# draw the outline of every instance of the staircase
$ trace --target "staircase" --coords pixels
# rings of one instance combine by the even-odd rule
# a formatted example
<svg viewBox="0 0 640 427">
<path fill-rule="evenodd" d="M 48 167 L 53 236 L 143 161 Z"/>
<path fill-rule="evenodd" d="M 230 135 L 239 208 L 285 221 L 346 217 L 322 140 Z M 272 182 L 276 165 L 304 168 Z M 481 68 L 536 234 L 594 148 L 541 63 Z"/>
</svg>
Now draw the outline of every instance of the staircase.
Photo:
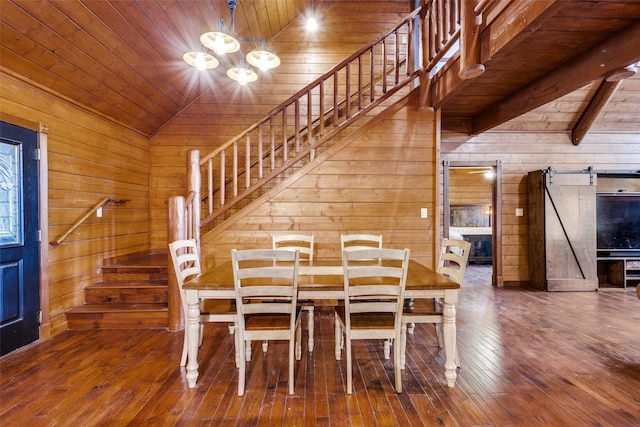
<svg viewBox="0 0 640 427">
<path fill-rule="evenodd" d="M 66 313 L 69 329 L 93 329 L 168 328 L 168 319 L 167 254 L 137 253 L 125 259 L 105 260 L 102 270 L 102 281 L 85 287 L 85 304 L 72 309 Z"/>
</svg>

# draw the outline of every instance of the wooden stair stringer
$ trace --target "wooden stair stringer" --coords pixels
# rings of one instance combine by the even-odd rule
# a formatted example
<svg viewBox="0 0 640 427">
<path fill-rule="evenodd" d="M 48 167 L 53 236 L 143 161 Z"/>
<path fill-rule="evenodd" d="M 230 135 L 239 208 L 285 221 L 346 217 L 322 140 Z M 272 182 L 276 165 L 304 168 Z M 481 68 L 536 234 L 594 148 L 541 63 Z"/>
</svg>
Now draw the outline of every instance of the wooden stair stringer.
<svg viewBox="0 0 640 427">
<path fill-rule="evenodd" d="M 382 121 L 409 104 L 409 102 L 419 96 L 419 88 L 416 88 L 395 102 L 373 116 L 365 115 L 349 127 L 357 127 L 353 132 L 343 135 L 344 130 L 333 138 L 343 137 L 337 143 L 333 144 L 326 150 L 284 180 L 280 182 L 234 214 L 223 222 L 205 233 L 201 237 L 201 244 L 204 245 L 209 241 L 231 228 L 238 222 L 269 201 L 282 191 L 292 185 L 304 176 L 318 167 L 344 147 L 363 135 Z M 358 127 L 361 120 L 365 121 L 364 125 Z"/>
</svg>

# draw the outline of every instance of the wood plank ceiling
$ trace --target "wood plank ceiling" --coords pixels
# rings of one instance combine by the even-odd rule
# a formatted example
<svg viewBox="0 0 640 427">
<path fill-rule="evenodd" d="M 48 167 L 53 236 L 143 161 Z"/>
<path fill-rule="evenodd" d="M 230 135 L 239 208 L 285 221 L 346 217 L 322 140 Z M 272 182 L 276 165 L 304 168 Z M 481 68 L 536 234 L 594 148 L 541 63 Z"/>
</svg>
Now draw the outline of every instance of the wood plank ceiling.
<svg viewBox="0 0 640 427">
<path fill-rule="evenodd" d="M 216 28 L 221 18 L 230 25 L 230 14 L 227 0 L 146 0 L 60 1 L 0 0 L 0 70 L 34 83 L 148 136 L 152 136 L 211 88 L 206 80 L 191 78 L 193 70 L 182 61 L 183 52 L 197 49 L 200 33 Z M 523 7 L 516 17 L 505 1 L 498 1 L 487 19 L 498 20 L 502 24 L 482 34 L 484 73 L 475 79 L 464 81 L 455 91 L 434 100 L 442 110 L 445 123 L 450 129 L 471 133 L 493 128 L 518 131 L 518 116 L 536 108 L 543 110 L 548 118 L 546 127 L 519 130 L 573 130 L 603 80 L 597 69 L 601 58 L 597 51 L 607 40 L 615 46 L 618 37 L 625 52 L 613 56 L 616 67 L 629 65 L 626 58 L 640 58 L 639 42 L 623 35 L 624 30 L 640 28 L 640 2 L 635 0 L 538 0 L 530 3 L 533 7 Z M 296 49 L 284 49 L 281 55 L 284 67 L 297 68 L 300 77 L 291 79 L 291 94 L 302 88 L 308 79 L 308 57 L 318 53 L 316 43 L 305 53 L 307 46 L 296 37 L 311 3 L 307 0 L 238 0 L 234 15 L 235 32 L 245 38 L 265 38 L 268 43 L 284 40 Z M 353 0 L 347 9 L 343 0 L 313 0 L 313 8 L 322 13 L 322 24 L 328 26 L 348 26 L 354 35 L 368 28 L 373 17 L 385 14 L 390 22 L 397 22 L 410 10 L 411 0 Z M 623 80 L 590 128 L 603 131 L 640 133 L 640 76 Z M 455 70 L 444 69 L 434 81 L 434 90 L 442 89 Z M 533 16 L 536 8 L 545 10 L 530 22 L 524 22 Z M 273 99 L 274 107 L 286 99 Z M 358 40 L 359 47 L 367 42 Z"/>
</svg>

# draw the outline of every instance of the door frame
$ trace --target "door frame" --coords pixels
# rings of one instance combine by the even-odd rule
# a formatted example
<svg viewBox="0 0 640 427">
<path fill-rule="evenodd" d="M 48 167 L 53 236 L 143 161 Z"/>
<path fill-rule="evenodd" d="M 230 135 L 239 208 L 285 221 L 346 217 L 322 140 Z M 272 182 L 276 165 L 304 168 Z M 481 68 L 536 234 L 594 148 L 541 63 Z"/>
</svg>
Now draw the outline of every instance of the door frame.
<svg viewBox="0 0 640 427">
<path fill-rule="evenodd" d="M 40 242 L 40 306 L 41 316 L 39 330 L 39 340 L 27 346 L 32 345 L 40 341 L 51 337 L 49 293 L 48 258 L 49 241 L 48 234 L 48 128 L 47 124 L 35 122 L 19 117 L 10 114 L 2 113 L 2 121 L 37 132 L 37 147 L 39 151 L 38 178 L 39 219 Z"/>
<path fill-rule="evenodd" d="M 492 161 L 450 161 L 444 160 L 443 165 L 443 237 L 449 238 L 450 214 L 450 167 L 491 167 L 495 175 L 492 187 L 492 204 L 493 220 L 491 225 L 492 229 L 492 286 L 503 286 L 502 245 L 502 204 L 500 203 L 502 199 L 502 163 L 500 160 Z"/>
</svg>

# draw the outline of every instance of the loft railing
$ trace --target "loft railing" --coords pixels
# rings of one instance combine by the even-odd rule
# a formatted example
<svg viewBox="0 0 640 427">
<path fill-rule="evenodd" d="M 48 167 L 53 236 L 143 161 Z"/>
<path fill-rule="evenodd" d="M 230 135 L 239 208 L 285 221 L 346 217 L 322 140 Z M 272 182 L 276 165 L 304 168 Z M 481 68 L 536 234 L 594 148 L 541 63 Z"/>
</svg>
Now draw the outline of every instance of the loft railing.
<svg viewBox="0 0 640 427">
<path fill-rule="evenodd" d="M 437 65 L 458 42 L 463 46 L 470 44 L 461 39 L 461 0 L 425 0 L 422 6 L 408 15 L 393 29 L 361 49 L 301 90 L 249 128 L 200 159 L 198 150 L 188 151 L 186 195 L 169 200 L 169 242 L 178 238 L 195 238 L 199 244 L 200 228 L 211 228 L 215 220 L 221 218 L 267 184 L 284 175 L 292 168 L 315 157 L 316 150 L 344 129 L 421 75 L 431 76 Z M 171 303 L 171 295 L 178 297 L 177 284 L 172 285 L 170 280 L 169 329 L 179 329 L 181 312 L 179 302 Z M 463 10 L 470 15 L 466 21 L 479 25 L 478 18 L 493 0 L 482 0 Z M 471 47 L 469 54 L 461 52 L 462 63 L 473 62 L 475 53 Z M 472 37 L 473 29 L 470 25 L 463 38 Z"/>
</svg>

